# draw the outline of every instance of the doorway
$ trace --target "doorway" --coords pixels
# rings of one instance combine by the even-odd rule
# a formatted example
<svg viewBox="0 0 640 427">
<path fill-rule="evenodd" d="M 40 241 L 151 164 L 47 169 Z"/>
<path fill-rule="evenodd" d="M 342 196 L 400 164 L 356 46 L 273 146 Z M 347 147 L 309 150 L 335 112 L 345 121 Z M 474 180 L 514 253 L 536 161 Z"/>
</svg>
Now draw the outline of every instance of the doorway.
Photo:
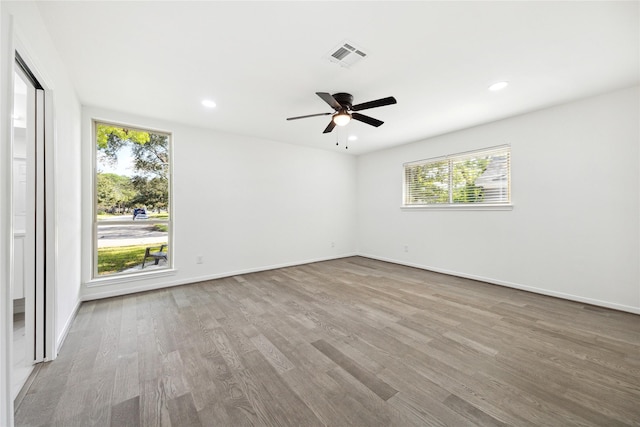
<svg viewBox="0 0 640 427">
<path fill-rule="evenodd" d="M 36 363 L 44 361 L 46 356 L 44 342 L 45 322 L 45 277 L 46 273 L 45 250 L 45 189 L 44 92 L 43 88 L 17 52 L 14 75 L 12 123 L 13 215 L 13 266 L 12 289 L 13 311 L 13 337 L 12 396 L 14 400 L 27 381 Z"/>
</svg>

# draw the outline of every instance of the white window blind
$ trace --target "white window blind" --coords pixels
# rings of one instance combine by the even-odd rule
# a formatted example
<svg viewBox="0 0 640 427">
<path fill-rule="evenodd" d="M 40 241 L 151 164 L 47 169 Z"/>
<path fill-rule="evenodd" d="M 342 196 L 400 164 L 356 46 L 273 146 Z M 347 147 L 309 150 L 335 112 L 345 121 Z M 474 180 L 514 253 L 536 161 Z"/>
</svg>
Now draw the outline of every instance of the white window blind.
<svg viewBox="0 0 640 427">
<path fill-rule="evenodd" d="M 501 146 L 482 150 L 407 163 L 404 164 L 404 206 L 455 205 L 493 205 L 510 203 L 510 146 Z"/>
</svg>

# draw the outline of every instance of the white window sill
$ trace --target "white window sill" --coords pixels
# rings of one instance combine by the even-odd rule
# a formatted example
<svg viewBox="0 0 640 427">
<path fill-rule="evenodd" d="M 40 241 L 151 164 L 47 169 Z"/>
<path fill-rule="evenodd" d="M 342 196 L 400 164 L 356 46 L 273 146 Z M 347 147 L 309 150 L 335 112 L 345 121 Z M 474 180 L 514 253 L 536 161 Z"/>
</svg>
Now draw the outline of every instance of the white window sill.
<svg viewBox="0 0 640 427">
<path fill-rule="evenodd" d="M 404 205 L 399 208 L 403 211 L 418 211 L 441 210 L 458 210 L 503 211 L 508 211 L 513 210 L 513 204 L 469 204 L 465 205 L 459 204 L 441 204 L 437 205 L 422 205 L 408 206 Z"/>
<path fill-rule="evenodd" d="M 177 274 L 178 270 L 169 268 L 146 272 L 110 276 L 108 277 L 92 279 L 84 284 L 88 287 L 94 287 L 114 285 L 124 283 L 140 281 L 140 280 L 153 279 L 160 277 L 172 276 Z"/>
</svg>

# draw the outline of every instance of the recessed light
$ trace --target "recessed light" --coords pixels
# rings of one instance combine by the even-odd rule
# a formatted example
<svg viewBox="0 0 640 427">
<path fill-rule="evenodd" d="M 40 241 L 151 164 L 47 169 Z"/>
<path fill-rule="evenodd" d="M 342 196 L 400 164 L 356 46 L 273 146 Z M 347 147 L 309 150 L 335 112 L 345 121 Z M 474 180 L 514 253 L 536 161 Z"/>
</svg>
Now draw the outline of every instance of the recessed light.
<svg viewBox="0 0 640 427">
<path fill-rule="evenodd" d="M 354 141 L 358 139 L 358 137 L 354 135 L 352 135 L 348 137 L 349 142 L 350 141 Z"/>
<path fill-rule="evenodd" d="M 202 101 L 202 105 L 208 108 L 214 108 L 216 107 L 216 103 L 214 101 L 207 99 L 206 99 Z"/>
<path fill-rule="evenodd" d="M 506 81 L 502 81 L 493 84 L 488 87 L 489 90 L 494 91 L 498 91 L 503 89 L 507 87 L 509 83 Z"/>
</svg>

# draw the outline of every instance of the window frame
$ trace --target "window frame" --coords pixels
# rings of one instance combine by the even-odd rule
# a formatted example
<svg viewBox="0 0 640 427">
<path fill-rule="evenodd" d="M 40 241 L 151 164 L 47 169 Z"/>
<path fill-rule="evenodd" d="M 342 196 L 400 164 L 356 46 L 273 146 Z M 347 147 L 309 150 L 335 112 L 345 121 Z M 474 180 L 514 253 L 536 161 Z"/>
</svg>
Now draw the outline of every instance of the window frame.
<svg viewBox="0 0 640 427">
<path fill-rule="evenodd" d="M 91 196 L 92 205 L 91 210 L 91 266 L 88 286 L 94 286 L 133 281 L 146 276 L 163 276 L 175 273 L 174 264 L 174 241 L 173 184 L 173 132 L 155 129 L 150 127 L 128 124 L 120 122 L 93 118 L 91 122 L 92 159 Z M 166 136 L 168 140 L 168 200 L 167 205 L 168 219 L 160 219 L 148 220 L 148 223 L 161 223 L 167 225 L 167 262 L 165 267 L 146 271 L 142 270 L 138 272 L 120 272 L 103 275 L 98 275 L 98 228 L 101 222 L 97 218 L 98 211 L 97 170 L 98 151 L 97 146 L 97 127 L 101 125 L 120 127 L 128 130 L 141 131 Z M 137 225 L 141 223 L 131 219 L 127 220 L 112 220 L 107 224 L 120 225 Z"/>
<path fill-rule="evenodd" d="M 401 209 L 409 211 L 414 210 L 513 210 L 512 195 L 511 164 L 511 144 L 505 144 L 496 146 L 445 155 L 436 157 L 402 163 L 402 196 Z M 508 200 L 505 202 L 481 203 L 468 203 L 452 202 L 453 188 L 453 164 L 458 161 L 485 154 L 497 153 L 501 151 L 507 151 L 509 157 L 507 173 L 508 174 L 507 181 L 508 182 L 507 195 Z M 408 195 L 407 168 L 414 166 L 421 166 L 446 161 L 449 163 L 448 172 L 448 184 L 449 203 L 434 203 L 408 204 L 407 199 Z"/>
</svg>

